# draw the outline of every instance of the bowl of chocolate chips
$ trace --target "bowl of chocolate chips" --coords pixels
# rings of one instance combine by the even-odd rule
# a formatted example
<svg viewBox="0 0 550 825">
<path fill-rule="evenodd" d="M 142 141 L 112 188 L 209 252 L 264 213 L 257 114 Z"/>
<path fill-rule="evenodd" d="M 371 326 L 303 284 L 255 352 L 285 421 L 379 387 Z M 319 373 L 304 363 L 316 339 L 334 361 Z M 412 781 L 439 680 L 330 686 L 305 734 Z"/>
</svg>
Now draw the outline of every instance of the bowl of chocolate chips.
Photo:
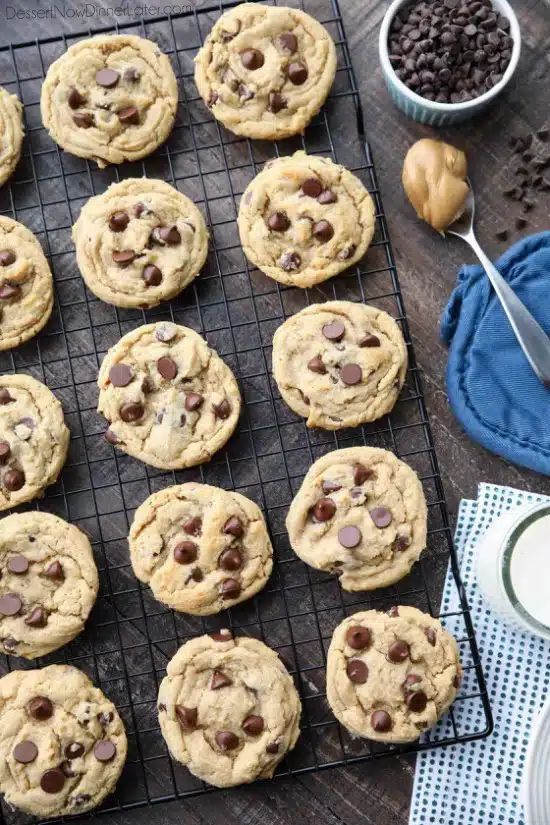
<svg viewBox="0 0 550 825">
<path fill-rule="evenodd" d="M 480 112 L 502 92 L 511 80 L 519 60 L 521 45 L 520 29 L 516 15 L 507 0 L 393 0 L 385 16 L 380 30 L 379 49 L 381 64 L 391 97 L 400 109 L 415 120 L 434 126 L 447 126 L 466 120 Z"/>
</svg>

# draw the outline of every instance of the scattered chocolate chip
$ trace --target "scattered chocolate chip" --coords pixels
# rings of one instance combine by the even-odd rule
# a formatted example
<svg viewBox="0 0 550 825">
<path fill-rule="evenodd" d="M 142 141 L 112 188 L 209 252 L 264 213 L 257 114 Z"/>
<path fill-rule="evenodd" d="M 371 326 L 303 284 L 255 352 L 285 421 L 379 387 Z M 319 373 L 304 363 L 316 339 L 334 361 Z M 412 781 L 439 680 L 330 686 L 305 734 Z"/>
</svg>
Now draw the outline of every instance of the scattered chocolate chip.
<svg viewBox="0 0 550 825">
<path fill-rule="evenodd" d="M 112 231 L 117 233 L 125 230 L 128 225 L 130 219 L 127 213 L 122 211 L 119 211 L 112 214 L 109 219 L 109 227 Z"/>
<path fill-rule="evenodd" d="M 28 626 L 41 628 L 46 626 L 48 618 L 48 612 L 41 606 L 39 605 L 32 608 L 32 609 L 24 621 Z"/>
<path fill-rule="evenodd" d="M 301 259 L 297 252 L 284 252 L 279 259 L 279 264 L 281 268 L 285 271 L 296 271 L 300 268 L 301 264 Z"/>
<path fill-rule="evenodd" d="M 40 781 L 40 787 L 45 793 L 54 794 L 59 793 L 62 789 L 64 785 L 66 777 L 62 770 L 59 768 L 55 768 L 45 771 L 42 775 Z"/>
<path fill-rule="evenodd" d="M 435 646 L 436 642 L 436 632 L 433 628 L 429 627 L 428 627 L 424 629 L 424 633 L 430 645 Z"/>
<path fill-rule="evenodd" d="M 173 552 L 174 560 L 180 564 L 188 564 L 196 560 L 198 556 L 198 547 L 193 541 L 185 540 L 176 545 Z"/>
<path fill-rule="evenodd" d="M 340 529 L 338 533 L 338 539 L 341 545 L 349 549 L 356 547 L 360 543 L 362 538 L 360 530 L 355 526 L 349 525 Z"/>
<path fill-rule="evenodd" d="M 59 561 L 56 560 L 47 566 L 44 571 L 43 575 L 50 579 L 54 581 L 60 581 L 64 580 L 64 574 L 62 566 Z"/>
<path fill-rule="evenodd" d="M 325 189 L 318 197 L 317 199 L 319 203 L 325 205 L 337 202 L 338 198 L 335 192 L 329 189 Z"/>
<path fill-rule="evenodd" d="M 276 114 L 280 111 L 287 108 L 287 101 L 280 93 L 276 92 L 270 92 L 268 100 L 268 110 L 272 113 Z"/>
<path fill-rule="evenodd" d="M 346 671 L 349 680 L 357 684 L 364 684 L 367 680 L 369 671 L 367 666 L 361 659 L 352 659 L 347 662 Z"/>
<path fill-rule="evenodd" d="M 156 328 L 155 333 L 155 337 L 160 341 L 164 343 L 171 341 L 176 335 L 176 331 L 174 327 L 166 325 L 161 325 Z"/>
<path fill-rule="evenodd" d="M 143 405 L 139 402 L 126 402 L 120 408 L 119 412 L 121 419 L 127 423 L 134 423 L 140 420 L 143 416 L 145 411 Z"/>
<path fill-rule="evenodd" d="M 262 67 L 264 63 L 264 56 L 262 52 L 256 49 L 251 48 L 241 52 L 241 60 L 243 65 L 249 70 L 253 71 Z"/>
<path fill-rule="evenodd" d="M 381 342 L 378 336 L 371 334 L 366 334 L 359 342 L 359 346 L 363 348 L 364 347 L 370 348 L 379 347 Z"/>
<path fill-rule="evenodd" d="M 139 124 L 139 113 L 136 107 L 132 106 L 127 106 L 117 112 L 120 123 L 135 125 Z"/>
<path fill-rule="evenodd" d="M 345 639 L 347 644 L 354 650 L 362 650 L 369 647 L 371 643 L 371 632 L 368 628 L 358 625 L 354 625 L 347 629 Z"/>
<path fill-rule="evenodd" d="M 98 761 L 103 762 L 103 763 L 112 761 L 116 754 L 116 747 L 112 741 L 105 739 L 106 740 L 101 740 L 95 743 L 93 750 L 94 755 Z"/>
<path fill-rule="evenodd" d="M 180 726 L 185 730 L 190 730 L 195 729 L 197 725 L 198 711 L 197 707 L 191 708 L 181 705 L 175 705 L 175 712 Z"/>
<path fill-rule="evenodd" d="M 76 772 L 73 769 L 70 761 L 63 761 L 59 767 L 67 778 L 73 778 L 76 776 Z"/>
<path fill-rule="evenodd" d="M 17 640 L 13 639 L 11 636 L 3 640 L 3 645 L 4 649 L 8 652 L 14 653 L 16 650 L 18 644 Z"/>
<path fill-rule="evenodd" d="M 320 498 L 312 509 L 314 519 L 318 522 L 324 522 L 330 520 L 334 515 L 337 509 L 334 501 L 329 498 Z"/>
<path fill-rule="evenodd" d="M 241 587 L 239 582 L 236 579 L 230 578 L 223 581 L 221 587 L 221 592 L 223 599 L 233 599 L 238 598 L 241 592 Z"/>
<path fill-rule="evenodd" d="M 289 64 L 287 68 L 287 76 L 294 85 L 303 85 L 308 77 L 308 70 L 306 65 L 300 61 L 296 61 Z"/>
<path fill-rule="evenodd" d="M 154 231 L 154 235 L 167 245 L 175 245 L 181 243 L 181 235 L 176 225 L 171 226 L 167 226 L 157 227 Z"/>
<path fill-rule="evenodd" d="M 321 355 L 316 355 L 308 362 L 307 366 L 309 370 L 318 374 L 322 375 L 327 373 L 327 369 L 322 359 Z"/>
<path fill-rule="evenodd" d="M 74 124 L 81 128 L 89 128 L 94 125 L 94 116 L 90 113 L 82 112 L 77 112 L 73 117 Z"/>
<path fill-rule="evenodd" d="M 7 300 L 13 298 L 19 298 L 21 294 L 21 288 L 19 285 L 8 283 L 10 282 L 4 282 L 0 287 L 0 299 Z"/>
<path fill-rule="evenodd" d="M 97 718 L 102 727 L 106 727 L 114 720 L 114 715 L 112 711 L 103 711 L 97 714 Z"/>
<path fill-rule="evenodd" d="M 140 78 L 140 73 L 135 67 L 131 66 L 125 69 L 123 73 L 123 79 L 129 83 L 133 83 L 137 82 Z"/>
<path fill-rule="evenodd" d="M 223 628 L 213 632 L 209 634 L 212 640 L 220 642 L 224 642 L 232 640 L 233 636 L 232 632 L 228 629 Z"/>
<path fill-rule="evenodd" d="M 296 36 L 290 32 L 284 32 L 278 37 L 277 42 L 280 48 L 280 50 L 289 54 L 294 54 L 298 48 L 298 44 Z"/>
<path fill-rule="evenodd" d="M 355 255 L 357 246 L 353 244 L 347 247 L 346 247 L 339 252 L 337 257 L 341 260 L 347 260 Z"/>
<path fill-rule="evenodd" d="M 320 241 L 324 243 L 328 242 L 332 238 L 334 234 L 334 230 L 332 224 L 325 220 L 321 220 L 314 223 L 312 227 L 312 233 L 315 238 Z"/>
<path fill-rule="evenodd" d="M 137 202 L 135 206 L 135 214 L 136 218 L 140 218 L 142 214 L 148 214 L 152 211 L 142 202 Z"/>
<path fill-rule="evenodd" d="M 0 441 L 0 465 L 5 464 L 9 458 L 11 454 L 11 448 L 8 442 L 4 441 Z"/>
<path fill-rule="evenodd" d="M 340 376 L 343 382 L 347 385 L 354 385 L 359 383 L 362 379 L 362 370 L 360 366 L 356 364 L 347 364 L 340 370 Z"/>
<path fill-rule="evenodd" d="M 393 606 L 386 611 L 386 612 L 389 617 L 394 618 L 399 617 L 399 611 L 397 606 Z"/>
<path fill-rule="evenodd" d="M 245 102 L 253 98 L 254 98 L 254 94 L 250 88 L 244 84 L 240 83 L 237 90 L 241 102 Z"/>
<path fill-rule="evenodd" d="M 109 373 L 109 380 L 114 386 L 121 387 L 127 386 L 132 380 L 134 376 L 133 370 L 127 365 L 123 363 L 117 363 L 110 368 Z"/>
<path fill-rule="evenodd" d="M 381 710 L 376 710 L 371 716 L 371 725 L 374 731 L 379 732 L 387 732 L 391 730 L 393 726 L 392 720 L 389 714 L 385 711 Z"/>
<path fill-rule="evenodd" d="M 232 679 L 222 671 L 215 669 L 213 673 L 210 685 L 210 690 L 216 690 L 233 684 Z"/>
<path fill-rule="evenodd" d="M 388 660 L 393 663 L 400 663 L 404 661 L 408 658 L 410 653 L 409 646 L 404 640 L 397 640 L 390 645 L 387 656 Z"/>
<path fill-rule="evenodd" d="M 392 548 L 395 552 L 403 552 L 406 548 L 410 546 L 411 540 L 408 536 L 402 535 L 398 535 L 395 539 L 393 543 Z"/>
<path fill-rule="evenodd" d="M 202 581 L 204 577 L 204 575 L 201 570 L 200 568 L 195 568 L 191 573 L 190 579 L 198 583 Z M 187 583 L 188 579 L 186 582 Z"/>
<path fill-rule="evenodd" d="M 216 743 L 220 749 L 224 751 L 231 750 L 235 749 L 238 745 L 239 741 L 238 737 L 230 731 L 218 731 L 215 735 L 215 739 Z"/>
<path fill-rule="evenodd" d="M 150 376 L 145 376 L 142 380 L 141 387 L 143 394 L 149 394 L 155 391 L 155 384 Z"/>
<path fill-rule="evenodd" d="M 13 748 L 13 756 L 16 761 L 22 764 L 28 764 L 34 762 L 38 755 L 38 749 L 35 743 L 30 740 L 26 740 L 19 743 Z"/>
<path fill-rule="evenodd" d="M 53 715 L 54 709 L 53 704 L 49 698 L 41 696 L 37 696 L 30 701 L 28 705 L 28 712 L 35 720 L 42 721 L 49 719 Z"/>
<path fill-rule="evenodd" d="M 115 445 L 120 442 L 117 436 L 114 432 L 114 431 L 109 428 L 105 431 L 104 436 L 105 442 Z"/>
<path fill-rule="evenodd" d="M 6 489 L 11 492 L 14 492 L 22 488 L 25 483 L 25 475 L 23 471 L 18 469 L 13 469 L 6 472 L 3 478 L 3 484 Z"/>
<path fill-rule="evenodd" d="M 323 187 L 320 181 L 316 178 L 308 178 L 302 183 L 301 189 L 304 195 L 314 198 L 318 198 L 323 191 Z"/>
<path fill-rule="evenodd" d="M 27 559 L 22 555 L 18 555 L 10 559 L 8 563 L 8 569 L 11 573 L 19 575 L 27 572 L 29 568 L 29 563 Z"/>
<path fill-rule="evenodd" d="M 343 322 L 339 321 L 334 321 L 330 323 L 323 325 L 322 329 L 322 333 L 324 337 L 328 340 L 337 342 L 341 341 L 344 336 L 345 332 L 345 326 Z"/>
<path fill-rule="evenodd" d="M 384 507 L 377 507 L 370 510 L 369 511 L 370 516 L 377 527 L 382 529 L 388 526 L 392 521 L 392 513 L 388 508 Z"/>
<path fill-rule="evenodd" d="M 195 411 L 200 408 L 204 401 L 204 397 L 198 393 L 190 392 L 186 393 L 185 400 L 185 409 L 188 411 Z"/>
<path fill-rule="evenodd" d="M 77 89 L 71 88 L 69 91 L 67 99 L 69 105 L 71 109 L 76 109 L 80 107 L 84 102 L 83 96 L 79 93 Z"/>
<path fill-rule="evenodd" d="M 242 555 L 238 550 L 232 549 L 226 549 L 220 556 L 218 562 L 218 566 L 225 571 L 235 571 L 241 568 L 243 564 L 243 559 Z"/>
<path fill-rule="evenodd" d="M 508 238 L 508 230 L 504 228 L 495 232 L 495 238 L 498 240 L 502 241 L 506 241 Z"/>
<path fill-rule="evenodd" d="M 237 21 L 239 27 L 236 32 L 231 32 L 224 29 L 220 31 L 220 38 L 223 43 L 227 43 L 234 39 L 240 30 L 240 21 Z"/>
<path fill-rule="evenodd" d="M 4 405 L 16 401 L 10 394 L 7 388 L 2 387 L 0 390 L 0 405 Z"/>
<path fill-rule="evenodd" d="M 118 72 L 112 69 L 108 68 L 104 68 L 96 72 L 95 79 L 98 84 L 105 88 L 111 88 L 117 85 L 119 81 L 119 76 Z"/>
<path fill-rule="evenodd" d="M 241 726 L 245 733 L 251 736 L 258 736 L 263 732 L 264 728 L 264 720 L 262 716 L 254 714 L 251 714 L 245 718 Z"/>
<path fill-rule="evenodd" d="M 84 755 L 85 751 L 84 745 L 78 742 L 72 742 L 65 746 L 64 753 L 66 759 L 71 760 L 78 758 Z"/>
<path fill-rule="evenodd" d="M 244 532 L 244 528 L 242 522 L 237 516 L 233 516 L 228 519 L 224 525 L 223 529 L 223 533 L 232 535 L 235 537 L 241 537 Z"/>
<path fill-rule="evenodd" d="M 335 492 L 341 489 L 342 485 L 337 483 L 330 480 L 323 480 L 321 486 L 324 493 L 328 494 L 332 492 Z"/>
<path fill-rule="evenodd" d="M 177 364 L 175 362 L 172 358 L 166 356 L 162 356 L 157 362 L 157 369 L 160 374 L 163 378 L 167 380 L 171 380 L 175 378 L 177 374 L 178 370 Z"/>
<path fill-rule="evenodd" d="M 142 274 L 143 279 L 148 286 L 158 286 L 162 281 L 162 271 L 155 265 L 150 264 L 144 267 Z"/>
<path fill-rule="evenodd" d="M 76 806 L 84 804 L 90 801 L 91 797 L 90 794 L 80 793 L 70 797 L 70 801 Z"/>
<path fill-rule="evenodd" d="M 213 411 L 216 418 L 223 420 L 227 419 L 231 413 L 231 404 L 225 399 L 219 404 L 213 406 Z"/>
<path fill-rule="evenodd" d="M 191 519 L 183 524 L 183 530 L 189 535 L 197 536 L 201 533 L 202 525 L 202 517 L 196 516 Z"/>
<path fill-rule="evenodd" d="M 415 713 L 422 713 L 425 709 L 427 705 L 427 695 L 422 691 L 411 691 L 406 693 L 406 703 L 409 710 Z"/>
<path fill-rule="evenodd" d="M 275 742 L 276 743 L 269 743 L 266 747 L 266 753 L 273 754 L 277 754 L 279 751 L 279 743 Z"/>
<path fill-rule="evenodd" d="M 8 266 L 14 263 L 16 259 L 16 256 L 13 250 L 2 250 L 0 253 L 0 265 L 4 267 L 4 266 Z"/>
<path fill-rule="evenodd" d="M 209 95 L 209 97 L 207 103 L 208 107 L 213 107 L 218 100 L 218 93 L 214 90 L 212 90 Z"/>
<path fill-rule="evenodd" d="M 112 252 L 112 258 L 113 262 L 118 264 L 121 266 L 127 266 L 133 262 L 136 257 L 136 253 L 132 250 L 117 250 Z"/>
<path fill-rule="evenodd" d="M 267 222 L 269 228 L 273 231 L 279 232 L 283 232 L 287 230 L 290 226 L 290 222 L 287 216 L 284 212 L 275 212 L 270 215 Z"/>
<path fill-rule="evenodd" d="M 373 477 L 374 474 L 372 470 L 366 467 L 360 463 L 356 463 L 353 469 L 353 473 L 354 483 L 359 486 L 363 484 L 367 480 Z"/>
</svg>

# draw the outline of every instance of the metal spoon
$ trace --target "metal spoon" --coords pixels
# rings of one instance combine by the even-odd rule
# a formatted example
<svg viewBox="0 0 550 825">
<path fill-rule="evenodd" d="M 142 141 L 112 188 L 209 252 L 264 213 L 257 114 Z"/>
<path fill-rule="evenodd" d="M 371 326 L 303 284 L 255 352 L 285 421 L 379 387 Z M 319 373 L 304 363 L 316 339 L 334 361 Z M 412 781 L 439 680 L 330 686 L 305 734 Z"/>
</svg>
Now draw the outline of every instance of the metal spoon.
<svg viewBox="0 0 550 825">
<path fill-rule="evenodd" d="M 473 249 L 491 282 L 525 355 L 536 375 L 546 387 L 550 389 L 550 338 L 526 308 L 480 247 L 473 230 L 475 206 L 472 188 L 469 181 L 470 189 L 464 210 L 458 219 L 446 228 L 446 232 L 461 238 Z"/>
</svg>

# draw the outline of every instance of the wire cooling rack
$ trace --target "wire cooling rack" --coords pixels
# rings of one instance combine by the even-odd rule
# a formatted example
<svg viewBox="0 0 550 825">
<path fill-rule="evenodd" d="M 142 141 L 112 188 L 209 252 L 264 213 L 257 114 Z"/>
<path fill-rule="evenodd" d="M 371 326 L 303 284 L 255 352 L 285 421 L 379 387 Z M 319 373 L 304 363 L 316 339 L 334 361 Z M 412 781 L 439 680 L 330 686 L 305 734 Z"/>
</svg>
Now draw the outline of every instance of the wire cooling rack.
<svg viewBox="0 0 550 825">
<path fill-rule="evenodd" d="M 192 59 L 221 11 L 237 3 L 205 1 L 190 13 L 102 29 L 140 34 L 154 40 L 170 57 L 179 80 L 181 97 L 176 126 L 167 144 L 143 162 L 98 170 L 94 165 L 60 151 L 41 126 L 39 103 L 41 83 L 49 65 L 77 40 L 101 30 L 11 45 L 0 50 L 0 84 L 19 94 L 25 105 L 26 135 L 23 156 L 12 182 L 0 190 L 0 212 L 21 221 L 41 238 L 55 277 L 56 304 L 52 320 L 36 338 L 14 351 L 0 354 L 0 371 L 29 373 L 49 386 L 62 402 L 72 437 L 69 457 L 58 481 L 34 507 L 56 513 L 89 533 L 100 570 L 100 595 L 85 632 L 70 645 L 36 663 L 69 662 L 84 670 L 116 703 L 129 733 L 129 760 L 116 792 L 103 806 L 103 811 L 114 811 L 204 792 L 210 789 L 169 758 L 158 727 L 155 696 L 170 656 L 189 638 L 224 625 L 259 638 L 277 650 L 294 677 L 303 702 L 302 733 L 297 748 L 281 765 L 277 774 L 294 774 L 480 738 L 492 730 L 491 714 L 465 594 L 458 575 L 443 490 L 370 151 L 365 138 L 362 111 L 337 0 L 303 0 L 298 4 L 326 25 L 337 45 L 338 69 L 331 96 L 304 136 L 271 144 L 236 137 L 218 125 L 196 93 Z M 98 366 L 106 350 L 130 329 L 161 318 L 181 323 L 200 331 L 234 369 L 246 404 L 237 432 L 210 464 L 182 472 L 159 472 L 117 451 L 103 440 L 105 422 L 96 414 Z M 389 747 L 350 736 L 332 717 L 325 695 L 325 656 L 334 626 L 348 614 L 372 607 L 384 609 L 401 602 L 436 614 L 449 557 L 460 597 L 461 611 L 446 617 L 457 634 L 466 676 L 457 703 L 467 703 L 469 713 L 452 714 L 417 744 Z M 283 524 L 287 509 L 312 461 L 330 450 L 358 443 L 391 449 L 419 472 L 429 505 L 429 545 L 420 562 L 401 583 L 369 594 L 344 593 L 333 576 L 309 569 L 292 553 Z M 277 559 L 273 577 L 259 596 L 216 617 L 200 618 L 168 611 L 132 576 L 126 540 L 133 511 L 152 491 L 190 479 L 237 490 L 255 500 L 265 510 Z M 239 196 L 266 160 L 301 149 L 342 162 L 363 180 L 375 200 L 377 215 L 375 240 L 360 265 L 310 291 L 285 288 L 251 267 L 240 248 L 236 223 Z M 399 321 L 408 344 L 411 365 L 399 402 L 391 415 L 365 427 L 336 432 L 310 431 L 284 404 L 271 377 L 271 340 L 281 321 L 310 303 L 329 299 L 364 300 L 389 312 Z M 175 300 L 149 311 L 119 310 L 102 303 L 86 290 L 77 268 L 70 233 L 84 201 L 118 179 L 143 175 L 165 179 L 189 195 L 205 213 L 211 232 L 210 254 L 202 274 Z M 35 666 L 19 659 L 3 657 L 2 669 Z M 11 824 L 20 817 L 3 806 L 4 821 Z"/>
</svg>

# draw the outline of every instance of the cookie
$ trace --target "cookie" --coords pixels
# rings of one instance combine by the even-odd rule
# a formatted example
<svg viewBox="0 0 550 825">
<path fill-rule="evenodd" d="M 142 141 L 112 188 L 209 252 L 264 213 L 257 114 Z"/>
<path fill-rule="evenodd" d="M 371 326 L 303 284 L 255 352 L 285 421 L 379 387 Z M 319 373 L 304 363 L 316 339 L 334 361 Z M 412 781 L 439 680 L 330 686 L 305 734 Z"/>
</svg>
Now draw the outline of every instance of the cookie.
<svg viewBox="0 0 550 825">
<path fill-rule="evenodd" d="M 293 411 L 307 419 L 307 426 L 333 430 L 357 426 L 377 419 L 391 411 L 397 399 L 404 382 L 408 363 L 406 345 L 398 325 L 387 313 L 371 306 L 343 301 L 335 301 L 310 306 L 292 316 L 276 330 L 273 340 L 273 374 L 283 399 Z"/>
<path fill-rule="evenodd" d="M 110 422 L 105 437 L 108 442 L 116 445 L 125 452 L 155 467 L 163 469 L 181 469 L 207 461 L 227 442 L 238 422 L 241 401 L 237 382 L 231 370 L 199 334 L 187 327 L 162 322 L 142 326 L 125 335 L 105 356 L 99 372 L 98 385 L 100 389 L 98 411 Z"/>
<path fill-rule="evenodd" d="M 196 277 L 205 262 L 208 250 L 208 234 L 202 214 L 190 199 L 165 182 L 139 177 L 112 184 L 104 193 L 87 200 L 73 229 L 73 240 L 75 244 L 78 265 L 88 288 L 102 300 L 120 307 L 147 308 L 174 297 Z"/>
<path fill-rule="evenodd" d="M 53 306 L 53 283 L 52 274 L 39 241 L 24 225 L 5 216 L 0 216 L 0 350 L 7 350 L 18 346 L 31 338 L 41 330 L 50 318 Z"/>
<path fill-rule="evenodd" d="M 257 139 L 282 139 L 302 132 L 313 117 L 320 111 L 334 80 L 337 62 L 334 43 L 326 29 L 308 14 L 293 8 L 267 6 L 254 3 L 243 3 L 223 14 L 216 23 L 195 59 L 195 80 L 199 93 L 216 118 L 234 133 Z"/>
<path fill-rule="evenodd" d="M 291 546 L 300 558 L 312 567 L 337 574 L 343 588 L 348 591 L 371 590 L 390 585 L 406 576 L 426 546 L 427 524 L 427 507 L 421 483 L 416 473 L 390 451 L 368 447 L 352 447 L 327 453 L 312 465 L 290 507 L 286 521 Z"/>
<path fill-rule="evenodd" d="M 77 42 L 50 66 L 43 84 L 40 103 L 42 120 L 52 139 L 65 150 L 80 157 L 92 159 L 102 168 L 107 165 L 139 160 L 154 151 L 169 136 L 175 120 L 178 98 L 177 82 L 169 59 L 154 42 L 140 37 L 124 35 L 102 35 Z"/>
<path fill-rule="evenodd" d="M 0 511 L 41 496 L 45 488 L 55 482 L 65 461 L 69 445 L 70 433 L 65 423 L 61 404 L 47 387 L 27 374 L 0 375 Z"/>
<path fill-rule="evenodd" d="M 90 543 L 84 532 L 54 515 L 44 512 L 33 511 L 8 516 L 0 520 L 0 639 L 4 652 L 31 659 L 46 655 L 71 641 L 82 631 L 98 593 L 98 575 Z"/>
<path fill-rule="evenodd" d="M 414 741 L 424 731 L 436 723 L 454 700 L 461 683 L 462 671 L 457 643 L 453 636 L 444 629 L 439 621 L 413 607 L 398 606 L 385 613 L 372 610 L 357 613 L 345 619 L 334 631 L 327 658 L 327 699 L 336 717 L 352 734 L 378 741 L 400 743 Z"/>
<path fill-rule="evenodd" d="M 136 577 L 149 585 L 156 599 L 177 610 L 197 615 L 213 614 L 250 598 L 263 588 L 272 571 L 272 548 L 264 519 L 258 506 L 245 496 L 205 484 L 188 483 L 167 488 L 151 495 L 136 511 L 129 535 L 130 558 Z"/>
<path fill-rule="evenodd" d="M 0 86 L 0 186 L 4 184 L 11 176 L 15 170 L 20 158 L 24 132 L 23 127 L 23 105 L 15 94 L 11 94 L 4 88 Z"/>
<path fill-rule="evenodd" d="M 298 150 L 294 155 L 269 162 L 247 187 L 240 201 L 238 224 L 241 242 L 246 255 L 253 265 L 270 277 L 284 284 L 307 288 L 337 275 L 360 260 L 368 248 L 373 236 L 375 225 L 375 212 L 372 198 L 359 179 L 346 169 L 327 158 L 312 156 Z"/>
<path fill-rule="evenodd" d="M 41 818 L 66 815 L 77 815 L 96 807 L 113 790 L 122 771 L 127 753 L 127 740 L 123 724 L 113 703 L 77 668 L 64 665 L 52 665 L 38 670 L 15 671 L 0 679 L 0 791 L 9 805 Z"/>
<path fill-rule="evenodd" d="M 229 787 L 272 776 L 277 765 L 298 740 L 301 704 L 293 681 L 276 653 L 257 639 L 244 637 L 234 638 L 228 629 L 191 640 L 183 645 L 170 662 L 159 690 L 158 707 L 162 734 L 174 759 L 184 764 L 195 776 L 217 787 Z"/>
</svg>

